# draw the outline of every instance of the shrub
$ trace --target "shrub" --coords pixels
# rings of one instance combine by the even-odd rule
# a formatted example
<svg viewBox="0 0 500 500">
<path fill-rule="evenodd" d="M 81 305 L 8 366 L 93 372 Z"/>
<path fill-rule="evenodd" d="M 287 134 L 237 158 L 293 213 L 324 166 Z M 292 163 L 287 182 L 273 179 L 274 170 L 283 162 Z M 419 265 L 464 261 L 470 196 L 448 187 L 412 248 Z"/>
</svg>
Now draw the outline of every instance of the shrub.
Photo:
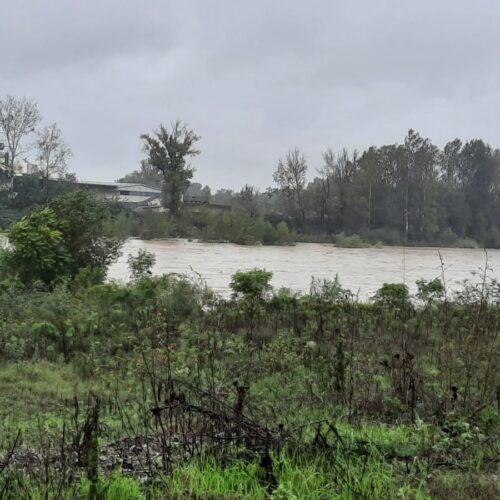
<svg viewBox="0 0 500 500">
<path fill-rule="evenodd" d="M 373 302 L 377 304 L 400 308 L 404 306 L 408 306 L 410 303 L 409 290 L 407 285 L 403 283 L 384 283 L 382 287 L 378 290 L 372 298 Z"/>
<path fill-rule="evenodd" d="M 240 294 L 244 297 L 254 299 L 259 298 L 263 298 L 265 293 L 271 290 L 270 281 L 272 277 L 272 272 L 268 272 L 260 269 L 254 269 L 254 270 L 243 272 L 238 272 L 233 275 L 230 285 L 234 295 Z"/>
<path fill-rule="evenodd" d="M 6 250 L 3 258 L 4 266 L 10 274 L 19 276 L 24 283 L 42 282 L 46 285 L 50 285 L 66 277 L 73 278 L 86 268 L 97 271 L 93 274 L 102 280 L 109 264 L 118 257 L 121 240 L 107 236 L 105 228 L 110 216 L 107 206 L 96 199 L 91 193 L 79 191 L 53 199 L 46 207 L 32 211 L 9 229 L 8 236 L 10 247 Z"/>
<path fill-rule="evenodd" d="M 3 263 L 6 268 L 18 274 L 21 280 L 25 283 L 40 281 L 49 284 L 69 273 L 71 265 L 71 255 L 65 244 L 62 224 L 54 211 L 50 207 L 34 212 L 24 217 L 9 230 L 8 236 L 11 247 L 4 252 Z"/>
<path fill-rule="evenodd" d="M 344 248 L 363 248 L 369 246 L 358 234 L 354 234 L 346 236 L 343 232 L 335 236 L 335 242 L 336 246 Z"/>
<path fill-rule="evenodd" d="M 443 298 L 445 290 L 443 283 L 440 278 L 434 278 L 436 279 L 427 281 L 423 279 L 419 280 L 416 282 L 418 290 L 417 297 L 424 302 L 430 303 L 436 300 Z"/>
<path fill-rule="evenodd" d="M 129 268 L 132 280 L 136 281 L 147 276 L 151 274 L 151 270 L 154 265 L 156 261 L 156 256 L 152 253 L 146 250 L 140 249 L 136 257 L 130 254 L 127 261 Z"/>
</svg>

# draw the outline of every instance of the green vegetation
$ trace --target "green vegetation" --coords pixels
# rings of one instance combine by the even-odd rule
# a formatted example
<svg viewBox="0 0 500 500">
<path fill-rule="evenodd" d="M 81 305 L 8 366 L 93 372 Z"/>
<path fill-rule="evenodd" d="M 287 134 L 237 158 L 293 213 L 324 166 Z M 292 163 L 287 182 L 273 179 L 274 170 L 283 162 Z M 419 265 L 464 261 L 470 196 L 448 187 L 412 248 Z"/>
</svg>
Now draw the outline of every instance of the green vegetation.
<svg viewBox="0 0 500 500">
<path fill-rule="evenodd" d="M 498 218 L 498 183 L 500 168 L 499 153 L 480 140 L 463 143 L 457 139 L 448 143 L 442 151 L 411 129 L 402 145 L 388 145 L 351 155 L 345 150 L 337 155 L 328 149 L 323 155 L 324 164 L 313 181 L 306 183 L 307 162 L 299 150 L 290 151 L 278 164 L 274 177 L 279 188 L 261 192 L 247 184 L 239 192 L 223 189 L 212 195 L 209 188 L 194 183 L 185 193 L 185 201 L 198 203 L 194 212 L 186 211 L 179 217 L 145 215 L 137 221 L 134 235 L 149 237 L 181 236 L 209 241 L 229 241 L 242 244 L 285 244 L 291 241 L 332 242 L 341 247 L 358 248 L 370 245 L 432 245 L 474 248 L 481 246 L 496 247 L 500 246 L 500 222 Z M 141 170 L 131 174 L 134 179 L 146 181 L 154 177 L 154 170 L 146 160 Z M 214 213 L 209 204 L 227 208 L 221 213 Z"/>
<path fill-rule="evenodd" d="M 179 277 L 146 277 L 149 260 L 140 255 L 141 271 L 129 285 L 103 284 L 73 290 L 63 285 L 49 292 L 15 287 L 1 293 L 0 345 L 3 362 L 0 368 L 2 449 L 6 455 L 21 430 L 16 454 L 1 478 L 9 482 L 6 492 L 53 497 L 59 480 L 67 497 L 89 495 L 88 469 L 74 466 L 72 479 L 62 480 L 56 466 L 49 468 L 51 480 L 46 484 L 42 467 L 44 446 L 49 442 L 59 451 L 64 431 L 70 448 L 76 446 L 70 439 L 86 421 L 95 397 L 100 401 L 99 455 L 102 459 L 95 486 L 101 498 L 188 497 L 266 498 L 270 488 L 275 498 L 446 498 L 461 489 L 463 496 L 495 497 L 498 493 L 495 477 L 499 469 L 500 425 L 497 365 L 499 350 L 496 333 L 500 322 L 495 284 L 489 282 L 476 301 L 471 299 L 479 289 L 470 289 L 452 301 L 444 299 L 440 282 L 419 282 L 419 300 L 410 298 L 404 285 L 384 285 L 371 304 L 357 304 L 338 283 L 314 281 L 309 295 L 297 296 L 285 290 L 273 291 L 268 284 L 272 274 L 259 270 L 233 276 L 234 298 L 225 301 Z M 173 463 L 163 463 L 157 452 L 153 479 L 136 464 L 131 469 L 110 450 L 124 439 L 140 440 L 146 436 L 164 436 L 169 439 Z M 190 450 L 188 461 L 176 457 L 178 434 L 163 427 L 168 423 L 178 426 L 199 409 L 190 431 L 203 424 L 204 412 L 211 411 L 223 420 L 212 438 L 204 437 L 206 449 Z M 250 432 L 243 425 L 254 425 L 271 433 L 271 442 L 217 441 L 231 419 L 243 419 L 240 433 Z M 262 446 L 268 447 L 271 472 L 263 466 Z M 158 399 L 181 398 L 179 403 L 163 405 Z M 29 471 L 28 477 L 19 475 L 18 468 Z"/>
<path fill-rule="evenodd" d="M 296 234 L 290 231 L 286 222 L 279 222 L 275 224 L 263 217 L 259 216 L 254 217 L 238 212 L 213 212 L 207 209 L 200 209 L 195 212 L 185 211 L 177 216 L 173 216 L 167 213 L 137 212 L 129 212 L 123 211 L 116 216 L 110 226 L 110 231 L 121 237 L 131 236 L 143 239 L 182 238 L 195 239 L 208 242 L 228 242 L 245 245 L 254 245 L 258 244 L 271 245 L 291 245 L 296 239 Z"/>
<path fill-rule="evenodd" d="M 141 136 L 144 144 L 144 148 L 148 155 L 146 164 L 161 173 L 163 177 L 163 185 L 164 196 L 163 203 L 169 210 L 171 214 L 177 214 L 180 209 L 183 194 L 189 186 L 194 172 L 186 162 L 186 158 L 196 156 L 200 152 L 194 147 L 200 138 L 184 124 L 178 121 L 168 128 L 161 124 L 152 136 L 145 134 Z"/>
<path fill-rule="evenodd" d="M 261 217 L 275 227 L 281 222 L 286 223 L 289 231 L 296 234 L 295 241 L 327 241 L 338 240 L 340 246 L 359 247 L 366 244 L 455 246 L 470 247 L 500 247 L 500 174 L 500 152 L 481 140 L 473 140 L 463 143 L 459 138 L 449 142 L 441 149 L 413 130 L 409 130 L 402 144 L 373 146 L 360 153 L 343 150 L 337 154 L 328 148 L 323 154 L 323 163 L 317 170 L 317 174 L 310 183 L 307 177 L 309 164 L 299 149 L 291 150 L 278 162 L 273 176 L 276 186 L 260 193 L 254 186 L 246 185 L 237 193 L 224 188 L 211 195 L 209 187 L 194 183 L 184 193 L 185 202 L 203 205 L 211 203 L 251 217 Z M 135 171 L 126 178 L 159 183 L 156 175 L 163 170 L 149 158 L 144 161 L 140 171 Z M 245 241 L 234 230 L 225 229 L 232 235 L 218 240 Z M 209 224 L 208 239 L 218 235 L 217 225 Z M 182 173 L 189 179 L 193 171 L 183 162 Z M 182 141 L 185 130 L 173 142 Z M 167 162 L 168 154 L 162 152 L 161 158 Z M 257 229 L 251 236 L 261 236 Z M 189 221 L 181 218 L 180 226 Z"/>
<path fill-rule="evenodd" d="M 344 149 L 337 153 L 328 148 L 322 153 L 322 164 L 315 166 L 315 177 L 308 177 L 309 165 L 307 159 L 298 148 L 289 151 L 276 163 L 273 178 L 275 185 L 262 192 L 247 183 L 237 192 L 223 188 L 212 194 L 209 187 L 191 182 L 194 171 L 188 160 L 198 155 L 200 136 L 183 122 L 177 121 L 168 126 L 161 124 L 153 133 L 140 135 L 145 155 L 140 167 L 121 178 L 121 182 L 141 182 L 163 189 L 162 204 L 169 214 L 136 213 L 124 207 L 114 207 L 108 228 L 121 237 L 136 236 L 144 239 L 178 237 L 195 238 L 207 241 L 226 241 L 241 244 L 287 244 L 298 241 L 331 242 L 346 248 L 359 248 L 369 245 L 453 246 L 466 248 L 487 247 L 500 248 L 500 151 L 479 139 L 463 142 L 459 139 L 451 140 L 441 149 L 411 128 L 401 143 L 372 146 L 361 152 Z M 72 154 L 55 123 L 39 129 L 41 118 L 37 104 L 30 99 L 7 96 L 0 100 L 0 135 L 3 139 L 0 155 L 0 231 L 6 229 L 35 206 L 42 206 L 59 195 L 75 191 L 75 175 L 67 172 L 67 162 Z M 25 151 L 34 133 L 36 157 L 20 161 L 20 153 Z M 25 162 L 24 175 L 18 175 Z"/>
<path fill-rule="evenodd" d="M 95 230 L 70 231 L 76 208 L 86 195 L 75 193 L 58 199 L 14 225 L 15 245 L 1 258 L 3 279 L 0 288 L 0 488 L 2 498 L 331 498 L 497 498 L 500 448 L 500 381 L 498 372 L 500 315 L 499 284 L 485 274 L 483 284 L 466 286 L 452 297 L 441 280 L 419 281 L 417 296 L 411 296 L 405 284 L 384 284 L 369 303 L 359 303 L 338 281 L 312 280 L 310 293 L 301 295 L 271 288 L 272 274 L 260 269 L 237 273 L 231 278 L 232 297 L 225 299 L 214 295 L 208 288 L 178 276 L 150 276 L 155 257 L 145 251 L 129 258 L 132 279 L 129 284 L 103 283 L 101 271 L 92 279 L 82 279 L 82 273 L 105 269 L 109 259 L 87 260 L 78 249 L 106 229 L 106 207 L 88 199 L 91 212 L 80 215 Z M 41 251 L 32 255 L 32 276 L 26 279 L 27 263 L 13 265 L 13 256 L 30 244 Z M 76 273 L 66 260 L 87 271 Z M 52 285 L 41 287 L 34 277 Z M 63 279 L 52 279 L 60 271 Z"/>
<path fill-rule="evenodd" d="M 355 234 L 347 236 L 343 233 L 339 233 L 341 234 L 335 236 L 335 244 L 340 247 L 347 248 L 362 248 L 370 245 L 364 241 L 358 234 Z"/>
<path fill-rule="evenodd" d="M 105 236 L 105 225 L 111 216 L 105 205 L 99 202 L 88 192 L 78 191 L 51 200 L 45 208 L 32 211 L 10 227 L 7 236 L 11 247 L 3 252 L 4 274 L 17 276 L 23 283 L 28 284 L 38 281 L 45 285 L 52 285 L 55 281 L 73 277 L 84 272 L 89 276 L 93 275 L 99 279 L 103 278 L 109 264 L 117 257 L 121 242 L 115 238 Z"/>
</svg>

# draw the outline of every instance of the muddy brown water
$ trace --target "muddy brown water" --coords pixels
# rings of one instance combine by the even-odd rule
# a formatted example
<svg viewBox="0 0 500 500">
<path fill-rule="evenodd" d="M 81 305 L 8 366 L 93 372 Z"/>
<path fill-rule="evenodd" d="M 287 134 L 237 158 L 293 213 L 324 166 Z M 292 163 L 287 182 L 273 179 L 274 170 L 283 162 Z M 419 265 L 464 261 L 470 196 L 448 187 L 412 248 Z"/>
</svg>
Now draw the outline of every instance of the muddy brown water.
<svg viewBox="0 0 500 500">
<path fill-rule="evenodd" d="M 337 274 L 343 287 L 359 294 L 360 299 L 366 300 L 385 282 L 405 282 L 412 291 L 416 290 L 415 283 L 419 278 L 430 279 L 440 276 L 442 271 L 439 251 L 444 262 L 446 283 L 450 290 L 457 290 L 463 280 L 479 281 L 486 262 L 486 252 L 480 249 L 392 247 L 348 249 L 336 247 L 330 244 L 301 243 L 294 246 L 243 246 L 226 243 L 205 243 L 183 240 L 156 240 L 148 241 L 129 239 L 124 245 L 120 259 L 111 266 L 108 277 L 112 279 L 126 281 L 129 277 L 127 262 L 128 254 L 136 254 L 140 248 L 155 253 L 157 259 L 153 270 L 154 274 L 172 273 L 185 274 L 194 277 L 198 275 L 213 289 L 224 295 L 228 294 L 231 275 L 240 270 L 247 270 L 257 267 L 273 272 L 272 285 L 277 288 L 286 287 L 299 292 L 309 291 L 312 276 L 320 278 L 334 279 Z M 500 279 L 500 250 L 487 250 L 489 277 Z"/>
</svg>

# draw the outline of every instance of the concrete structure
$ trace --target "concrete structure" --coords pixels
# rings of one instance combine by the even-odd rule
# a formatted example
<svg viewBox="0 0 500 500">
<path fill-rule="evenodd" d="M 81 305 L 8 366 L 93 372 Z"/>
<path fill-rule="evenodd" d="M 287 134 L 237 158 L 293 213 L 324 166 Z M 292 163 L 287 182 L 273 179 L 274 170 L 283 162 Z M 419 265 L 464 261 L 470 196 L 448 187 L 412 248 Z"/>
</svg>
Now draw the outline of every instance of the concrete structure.
<svg viewBox="0 0 500 500">
<path fill-rule="evenodd" d="M 91 181 L 79 181 L 75 183 L 80 187 L 89 190 L 95 194 L 97 198 L 107 200 L 112 200 L 129 205 L 133 207 L 161 211 L 161 197 L 162 193 L 161 189 L 153 187 L 140 183 L 99 182 Z"/>
</svg>

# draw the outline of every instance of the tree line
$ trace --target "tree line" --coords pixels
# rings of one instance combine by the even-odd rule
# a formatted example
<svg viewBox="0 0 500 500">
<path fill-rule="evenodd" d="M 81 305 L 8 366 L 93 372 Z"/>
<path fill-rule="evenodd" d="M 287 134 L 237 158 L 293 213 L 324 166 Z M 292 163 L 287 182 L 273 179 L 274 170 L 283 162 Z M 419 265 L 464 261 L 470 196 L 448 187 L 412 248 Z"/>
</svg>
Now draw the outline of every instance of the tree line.
<svg viewBox="0 0 500 500">
<path fill-rule="evenodd" d="M 167 196 L 166 206 L 175 214 L 180 209 L 182 192 L 185 201 L 206 202 L 228 205 L 251 216 L 261 216 L 275 223 L 285 221 L 302 235 L 317 234 L 327 237 L 344 233 L 361 235 L 369 241 L 381 241 L 385 243 L 446 244 L 500 246 L 500 153 L 482 140 L 476 139 L 463 142 L 459 139 L 451 140 L 442 149 L 410 128 L 402 143 L 370 147 L 362 152 L 343 149 L 337 153 L 330 148 L 322 152 L 322 163 L 316 170 L 312 181 L 308 181 L 309 163 L 299 148 L 290 150 L 277 162 L 273 176 L 275 185 L 262 192 L 248 183 L 239 191 L 221 189 L 212 195 L 209 187 L 189 183 L 194 171 L 186 162 L 186 157 L 200 154 L 195 145 L 200 138 L 185 125 L 176 122 L 169 130 L 161 125 L 154 137 L 143 136 L 147 156 L 140 169 L 124 177 L 122 181 L 140 181 L 162 186 Z"/>
<path fill-rule="evenodd" d="M 292 149 L 276 162 L 273 175 L 274 185 L 263 191 L 247 183 L 238 191 L 223 188 L 212 194 L 210 187 L 191 182 L 195 171 L 187 160 L 201 153 L 197 145 L 201 137 L 185 123 L 177 121 L 168 126 L 161 124 L 153 133 L 141 135 L 145 156 L 139 168 L 118 180 L 124 182 L 139 182 L 162 187 L 164 207 L 175 217 L 181 210 L 184 202 L 230 205 L 235 211 L 254 217 L 262 217 L 274 225 L 283 222 L 305 239 L 315 237 L 328 240 L 340 234 L 359 235 L 368 242 L 427 244 L 500 246 L 500 152 L 479 138 L 465 141 L 455 139 L 440 147 L 414 130 L 409 130 L 402 143 L 372 146 L 361 152 L 344 149 L 337 152 L 328 147 L 322 154 L 322 161 L 310 176 L 311 166 L 299 148 Z M 41 116 L 36 103 L 29 99 L 9 96 L 0 101 L 0 175 L 12 181 L 19 160 L 31 154 L 35 162 L 34 178 L 70 180 L 75 177 L 67 174 L 67 161 L 72 154 L 56 124 L 40 128 Z M 29 187 L 30 183 L 25 180 L 18 183 Z M 59 187 L 51 186 L 51 191 L 60 192 Z M 6 204 L 19 205 L 20 200 Z"/>
<path fill-rule="evenodd" d="M 408 131 L 403 143 L 371 147 L 360 153 L 343 150 L 337 155 L 330 148 L 323 153 L 323 163 L 312 182 L 306 183 L 307 162 L 299 150 L 290 151 L 278 164 L 274 176 L 279 196 L 278 200 L 287 215 L 293 219 L 299 227 L 314 227 L 326 232 L 335 233 L 344 231 L 350 233 L 393 235 L 404 242 L 452 242 L 458 239 L 471 238 L 483 244 L 498 246 L 500 239 L 499 226 L 500 152 L 481 140 L 462 141 L 458 139 L 449 142 L 441 149 L 412 129 Z"/>
</svg>

